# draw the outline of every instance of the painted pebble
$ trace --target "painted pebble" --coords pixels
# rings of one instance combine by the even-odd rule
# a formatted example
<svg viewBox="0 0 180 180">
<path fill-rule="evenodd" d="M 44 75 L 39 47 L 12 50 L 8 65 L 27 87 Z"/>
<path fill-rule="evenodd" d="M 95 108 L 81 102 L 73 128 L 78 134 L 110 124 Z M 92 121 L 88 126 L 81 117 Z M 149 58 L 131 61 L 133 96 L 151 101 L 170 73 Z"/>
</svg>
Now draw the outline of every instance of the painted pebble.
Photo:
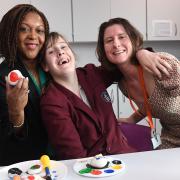
<svg viewBox="0 0 180 180">
<path fill-rule="evenodd" d="M 8 75 L 7 79 L 9 84 L 13 86 L 15 86 L 18 82 L 19 79 L 23 78 L 23 76 L 19 70 L 12 70 Z"/>
<path fill-rule="evenodd" d="M 109 162 L 106 157 L 105 158 L 102 154 L 98 154 L 100 155 L 97 155 L 91 159 L 90 163 L 86 166 L 99 169 L 102 169 L 108 167 L 109 163 Z"/>
</svg>

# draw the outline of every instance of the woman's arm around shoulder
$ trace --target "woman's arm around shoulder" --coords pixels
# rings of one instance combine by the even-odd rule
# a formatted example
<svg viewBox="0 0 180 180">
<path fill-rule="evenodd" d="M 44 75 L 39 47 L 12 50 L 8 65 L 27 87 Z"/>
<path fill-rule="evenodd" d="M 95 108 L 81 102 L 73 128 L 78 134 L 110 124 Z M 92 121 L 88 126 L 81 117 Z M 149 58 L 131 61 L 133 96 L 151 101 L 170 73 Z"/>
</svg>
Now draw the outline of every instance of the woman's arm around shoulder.
<svg viewBox="0 0 180 180">
<path fill-rule="evenodd" d="M 166 58 L 167 57 L 163 54 L 160 54 L 146 50 L 147 49 L 142 49 L 138 51 L 137 50 L 136 56 L 139 62 L 143 68 L 153 75 L 158 77 L 160 80 L 164 74 L 165 75 L 168 77 L 170 77 L 170 73 L 172 69 L 171 65 L 162 59 Z"/>
<path fill-rule="evenodd" d="M 172 67 L 172 71 L 170 72 L 170 76 L 167 78 L 166 76 L 162 76 L 162 79 L 161 80 L 157 79 L 157 84 L 161 86 L 161 87 L 165 89 L 170 90 L 170 92 L 174 92 L 175 94 L 180 93 L 180 61 L 174 56 L 168 53 L 164 52 L 159 52 L 156 54 L 158 54 L 162 56 L 163 56 L 163 60 L 167 63 Z"/>
</svg>

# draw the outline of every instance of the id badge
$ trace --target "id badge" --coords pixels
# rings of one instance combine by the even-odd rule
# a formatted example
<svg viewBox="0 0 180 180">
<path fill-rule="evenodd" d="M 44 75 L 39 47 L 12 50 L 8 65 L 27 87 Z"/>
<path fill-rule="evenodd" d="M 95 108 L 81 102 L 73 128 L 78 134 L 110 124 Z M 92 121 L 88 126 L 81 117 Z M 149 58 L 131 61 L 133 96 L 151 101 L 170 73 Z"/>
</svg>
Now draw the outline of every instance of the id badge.
<svg viewBox="0 0 180 180">
<path fill-rule="evenodd" d="M 151 136 L 151 140 L 153 145 L 153 149 L 155 149 L 161 144 L 161 140 L 160 135 L 155 132 L 155 130 L 152 130 Z"/>
</svg>

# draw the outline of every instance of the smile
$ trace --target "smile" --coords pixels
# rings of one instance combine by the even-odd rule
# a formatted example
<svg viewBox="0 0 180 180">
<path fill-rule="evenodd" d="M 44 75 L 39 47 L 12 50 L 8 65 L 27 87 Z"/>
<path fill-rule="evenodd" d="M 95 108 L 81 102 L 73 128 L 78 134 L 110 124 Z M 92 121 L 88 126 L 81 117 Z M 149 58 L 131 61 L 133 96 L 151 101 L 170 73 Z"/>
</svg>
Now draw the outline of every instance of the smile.
<svg viewBox="0 0 180 180">
<path fill-rule="evenodd" d="M 125 50 L 119 50 L 114 52 L 113 51 L 113 55 L 117 55 L 121 54 L 125 52 Z"/>
<path fill-rule="evenodd" d="M 58 61 L 58 65 L 62 65 L 70 62 L 69 61 L 68 59 L 61 59 Z"/>
</svg>

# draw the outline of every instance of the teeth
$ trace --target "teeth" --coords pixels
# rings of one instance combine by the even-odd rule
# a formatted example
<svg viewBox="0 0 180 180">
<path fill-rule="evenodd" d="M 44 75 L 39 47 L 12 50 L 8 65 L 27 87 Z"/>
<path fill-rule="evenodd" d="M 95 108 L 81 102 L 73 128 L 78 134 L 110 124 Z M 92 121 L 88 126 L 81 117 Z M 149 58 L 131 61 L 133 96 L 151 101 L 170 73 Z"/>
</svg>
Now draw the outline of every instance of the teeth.
<svg viewBox="0 0 180 180">
<path fill-rule="evenodd" d="M 61 65 L 69 62 L 69 60 L 65 59 L 60 59 L 58 63 L 58 65 Z"/>
<path fill-rule="evenodd" d="M 117 55 L 115 54 L 120 54 L 126 51 L 124 50 L 120 50 L 113 53 L 114 54 Z"/>
</svg>

